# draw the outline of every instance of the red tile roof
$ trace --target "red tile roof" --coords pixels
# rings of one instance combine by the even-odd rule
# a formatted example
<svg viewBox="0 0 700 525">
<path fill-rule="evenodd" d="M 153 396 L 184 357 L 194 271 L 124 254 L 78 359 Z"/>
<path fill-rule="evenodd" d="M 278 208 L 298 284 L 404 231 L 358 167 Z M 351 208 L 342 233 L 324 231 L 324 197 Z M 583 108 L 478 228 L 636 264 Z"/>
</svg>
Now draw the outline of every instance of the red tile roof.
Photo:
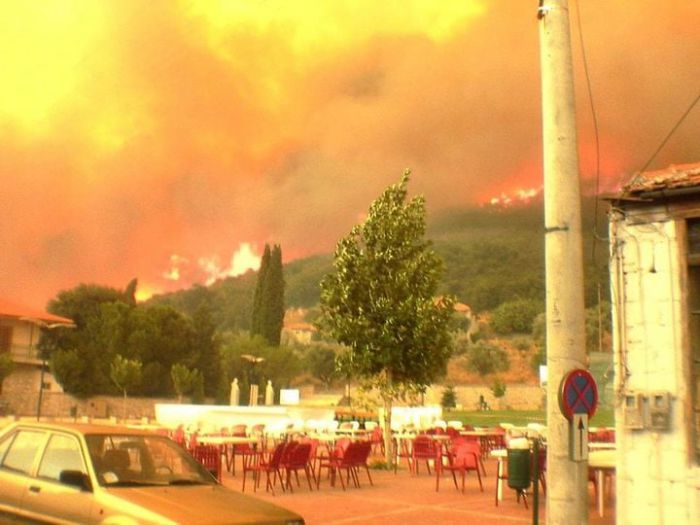
<svg viewBox="0 0 700 525">
<path fill-rule="evenodd" d="M 36 309 L 31 308 L 2 298 L 0 298 L 0 317 L 7 317 L 38 321 L 37 325 L 42 323 L 40 322 L 63 324 L 70 325 L 74 324 L 72 320 L 67 318 L 55 315 Z"/>
<path fill-rule="evenodd" d="M 700 162 L 688 164 L 672 165 L 664 169 L 640 173 L 629 183 L 622 190 L 623 196 L 638 196 L 647 192 L 668 190 L 700 186 Z"/>
</svg>

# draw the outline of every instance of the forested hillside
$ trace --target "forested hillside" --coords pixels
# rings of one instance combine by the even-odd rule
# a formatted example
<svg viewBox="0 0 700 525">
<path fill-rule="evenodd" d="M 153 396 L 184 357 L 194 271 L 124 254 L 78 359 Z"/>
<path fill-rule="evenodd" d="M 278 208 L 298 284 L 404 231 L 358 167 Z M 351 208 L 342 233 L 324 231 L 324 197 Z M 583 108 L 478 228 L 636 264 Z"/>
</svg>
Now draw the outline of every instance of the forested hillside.
<svg viewBox="0 0 700 525">
<path fill-rule="evenodd" d="M 429 217 L 427 237 L 433 241 L 436 250 L 443 258 L 446 265 L 440 292 L 454 294 L 459 301 L 469 305 L 477 312 L 492 310 L 503 302 L 515 299 L 532 299 L 544 302 L 544 259 L 543 208 L 541 200 L 506 208 L 488 207 L 449 210 Z M 221 280 L 208 287 L 196 286 L 190 289 L 153 298 L 151 302 L 168 304 L 191 315 L 202 301 L 210 306 L 215 321 L 220 329 L 249 329 L 255 274 L 250 272 L 243 276 Z M 308 308 L 317 304 L 319 299 L 319 283 L 323 275 L 332 271 L 332 255 L 328 252 L 284 264 L 285 294 L 286 306 Z M 600 292 L 605 299 L 608 291 L 607 264 L 607 242 L 603 240 L 594 241 L 594 200 L 590 198 L 583 201 L 583 251 L 586 276 L 586 305 L 596 304 Z M 607 228 L 603 205 L 599 207 L 598 230 L 602 238 Z"/>
</svg>

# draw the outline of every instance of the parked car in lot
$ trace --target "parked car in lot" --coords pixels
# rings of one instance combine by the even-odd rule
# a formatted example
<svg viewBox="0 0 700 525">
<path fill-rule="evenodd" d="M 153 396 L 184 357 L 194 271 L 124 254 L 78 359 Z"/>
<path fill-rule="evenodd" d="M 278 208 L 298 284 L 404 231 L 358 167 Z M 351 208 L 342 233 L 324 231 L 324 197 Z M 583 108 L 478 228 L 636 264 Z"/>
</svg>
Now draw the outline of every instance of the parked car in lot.
<svg viewBox="0 0 700 525">
<path fill-rule="evenodd" d="M 152 432 L 118 426 L 63 423 L 22 422 L 12 424 L 0 433 L 0 518 L 46 523 L 69 523 L 115 525 L 158 524 L 257 524 L 304 525 L 304 520 L 300 516 L 280 507 L 225 488 L 181 447 L 169 438 Z"/>
</svg>

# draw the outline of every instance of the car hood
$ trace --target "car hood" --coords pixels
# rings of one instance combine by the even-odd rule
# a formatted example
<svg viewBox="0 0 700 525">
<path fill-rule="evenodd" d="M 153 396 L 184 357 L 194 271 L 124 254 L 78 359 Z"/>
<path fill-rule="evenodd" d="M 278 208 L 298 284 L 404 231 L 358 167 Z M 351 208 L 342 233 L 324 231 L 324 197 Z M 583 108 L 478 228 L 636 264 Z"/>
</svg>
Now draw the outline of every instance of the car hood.
<svg viewBox="0 0 700 525">
<path fill-rule="evenodd" d="M 195 525 L 265 524 L 270 525 L 283 524 L 297 520 L 302 523 L 300 516 L 286 509 L 259 499 L 239 493 L 218 485 L 209 485 L 205 486 L 150 487 L 136 488 L 115 488 L 106 490 L 110 497 L 121 500 L 127 504 L 121 508 L 136 505 L 174 522 Z"/>
</svg>

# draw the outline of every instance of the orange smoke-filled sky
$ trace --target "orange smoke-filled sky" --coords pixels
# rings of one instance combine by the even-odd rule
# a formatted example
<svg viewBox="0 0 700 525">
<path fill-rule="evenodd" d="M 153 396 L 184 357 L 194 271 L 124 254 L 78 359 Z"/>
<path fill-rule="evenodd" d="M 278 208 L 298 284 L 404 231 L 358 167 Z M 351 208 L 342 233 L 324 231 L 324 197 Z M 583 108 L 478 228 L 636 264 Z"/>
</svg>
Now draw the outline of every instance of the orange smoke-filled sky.
<svg viewBox="0 0 700 525">
<path fill-rule="evenodd" d="M 38 0 L 4 3 L 0 20 L 0 160 L 1 186 L 0 271 L 4 277 L 0 295 L 39 308 L 60 291 L 87 282 L 122 287 L 137 276 L 143 296 L 241 272 L 255 264 L 265 242 L 281 243 L 285 260 L 333 249 L 336 241 L 365 213 L 370 202 L 408 167 L 414 172 L 410 191 L 426 195 L 429 213 L 448 207 L 482 204 L 496 195 L 541 187 L 541 116 L 537 0 L 333 0 L 153 0 Z M 581 22 L 600 135 L 602 189 L 613 189 L 641 168 L 698 93 L 700 73 L 700 2 L 687 0 L 617 2 L 591 0 L 580 3 Z M 575 0 L 570 0 L 577 96 L 582 179 L 588 187 L 595 173 L 594 135 L 582 64 Z M 649 168 L 700 160 L 700 108 L 696 106 Z"/>
</svg>

